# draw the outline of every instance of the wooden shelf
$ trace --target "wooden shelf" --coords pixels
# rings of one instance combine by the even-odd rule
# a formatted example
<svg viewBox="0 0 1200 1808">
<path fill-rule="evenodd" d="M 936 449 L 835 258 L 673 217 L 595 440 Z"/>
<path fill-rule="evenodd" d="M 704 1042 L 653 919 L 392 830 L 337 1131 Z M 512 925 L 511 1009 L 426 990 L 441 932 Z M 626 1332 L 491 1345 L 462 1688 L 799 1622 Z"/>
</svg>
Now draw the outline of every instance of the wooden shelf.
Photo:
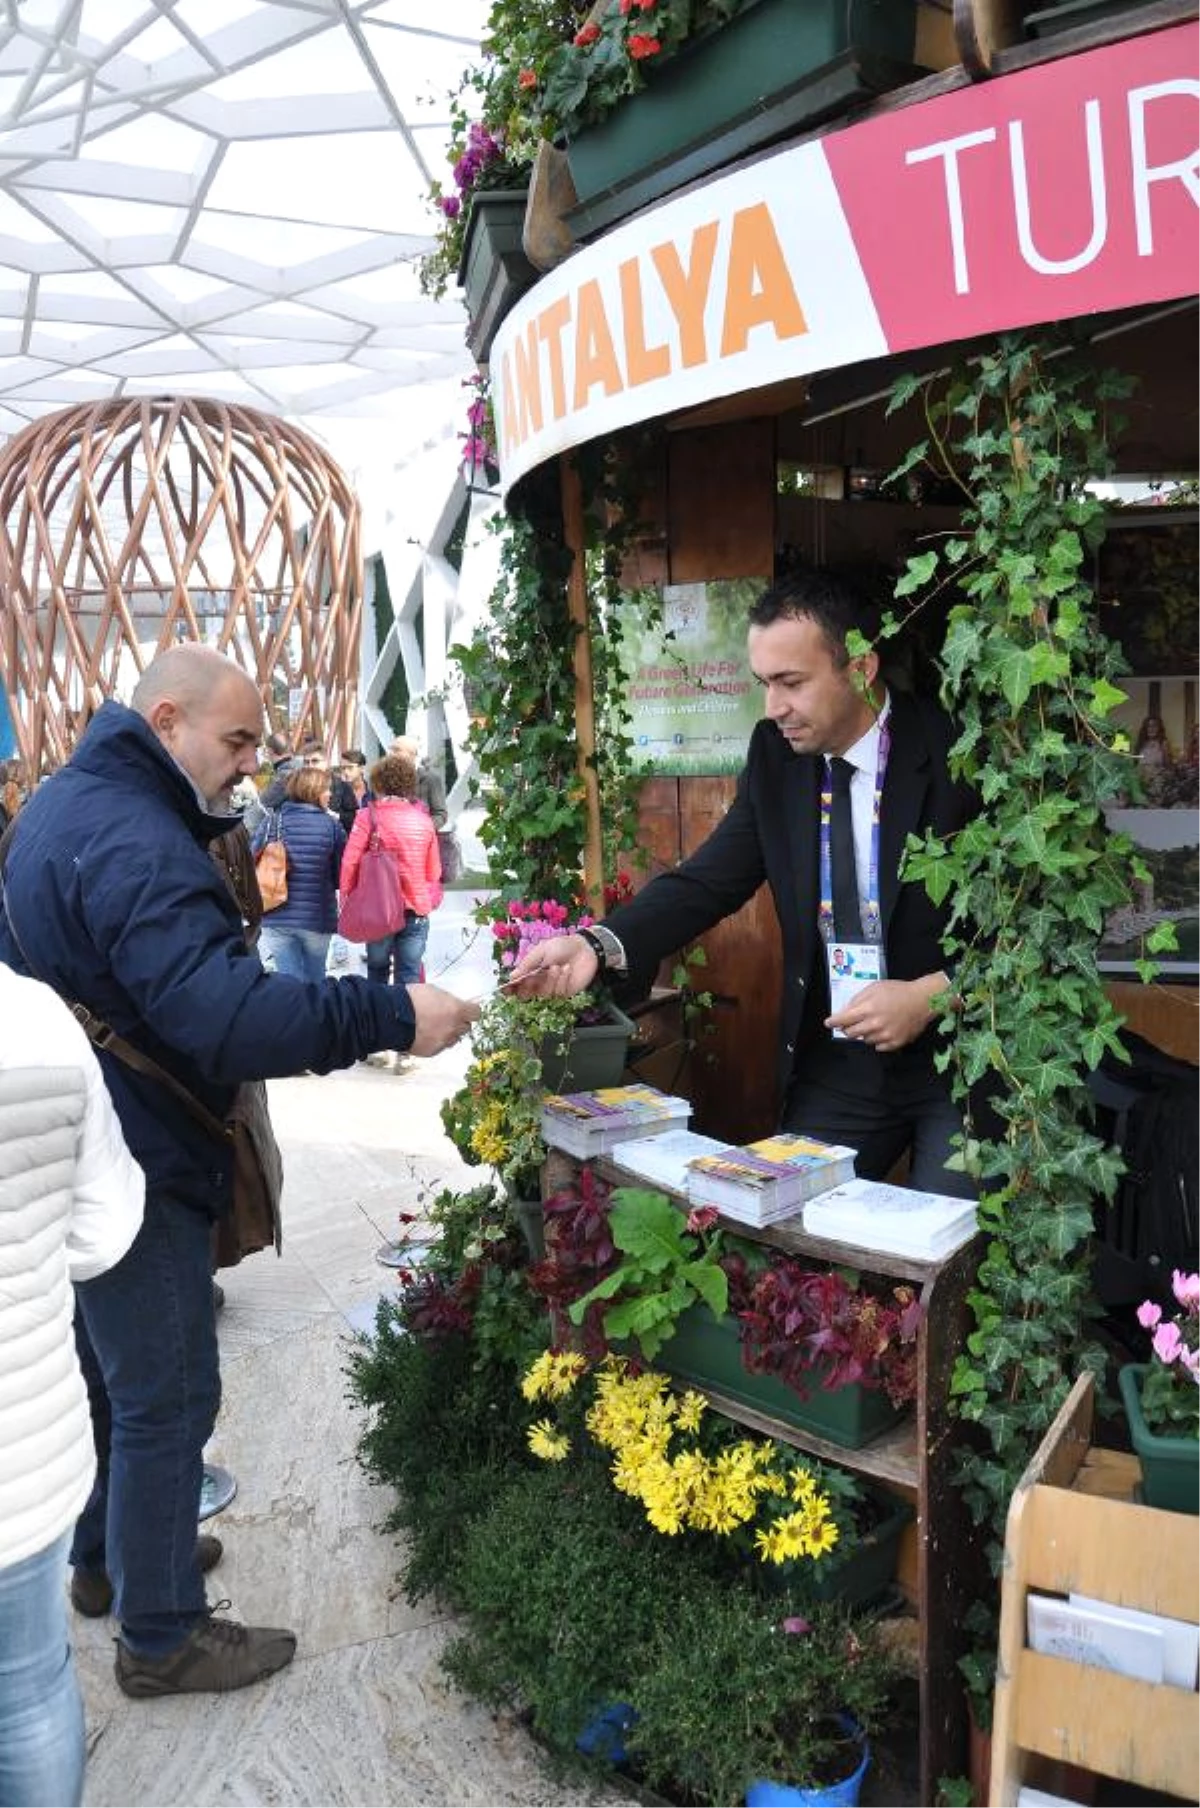
<svg viewBox="0 0 1200 1808">
<path fill-rule="evenodd" d="M 858 1449 L 840 1445 L 753 1408 L 714 1389 L 703 1389 L 714 1408 L 736 1422 L 858 1474 L 903 1488 L 915 1497 L 917 1517 L 915 1596 L 918 1624 L 919 1733 L 922 1801 L 935 1801 L 939 1777 L 964 1773 L 967 1767 L 966 1693 L 957 1664 L 965 1649 L 964 1621 L 967 1605 L 991 1584 L 979 1536 L 973 1531 L 953 1478 L 956 1427 L 949 1414 L 949 1378 L 970 1326 L 966 1300 L 983 1247 L 978 1237 L 939 1263 L 898 1258 L 809 1235 L 790 1221 L 759 1229 L 722 1216 L 722 1229 L 785 1253 L 914 1285 L 923 1305 L 917 1355 L 918 1390 L 914 1410 L 897 1425 Z M 547 1162 L 543 1184 L 548 1195 L 573 1175 L 581 1164 L 555 1150 Z M 630 1185 L 630 1178 L 601 1157 L 591 1164 L 601 1177 L 617 1185 Z M 688 1207 L 683 1195 L 673 1194 L 683 1211 Z"/>
</svg>

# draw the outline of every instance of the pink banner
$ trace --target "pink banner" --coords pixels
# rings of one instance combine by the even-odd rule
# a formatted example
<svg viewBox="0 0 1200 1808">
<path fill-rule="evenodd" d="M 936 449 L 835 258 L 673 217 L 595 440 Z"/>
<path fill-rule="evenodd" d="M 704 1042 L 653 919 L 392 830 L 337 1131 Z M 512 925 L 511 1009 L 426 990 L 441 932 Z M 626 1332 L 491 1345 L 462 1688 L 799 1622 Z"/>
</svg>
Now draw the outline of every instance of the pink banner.
<svg viewBox="0 0 1200 1808">
<path fill-rule="evenodd" d="M 1198 27 L 1185 25 L 996 79 L 829 135 L 823 144 L 888 345 L 892 351 L 1190 294 L 1197 286 L 1197 206 L 1200 201 Z"/>
</svg>

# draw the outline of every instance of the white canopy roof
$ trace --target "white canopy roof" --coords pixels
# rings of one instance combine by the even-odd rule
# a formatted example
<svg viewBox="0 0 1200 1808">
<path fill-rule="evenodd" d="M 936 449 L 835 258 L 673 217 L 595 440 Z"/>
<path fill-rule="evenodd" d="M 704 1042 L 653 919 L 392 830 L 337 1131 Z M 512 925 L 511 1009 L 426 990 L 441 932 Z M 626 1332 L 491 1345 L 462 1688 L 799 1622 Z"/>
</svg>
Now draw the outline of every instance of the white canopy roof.
<svg viewBox="0 0 1200 1808">
<path fill-rule="evenodd" d="M 437 224 L 427 193 L 431 176 L 445 176 L 449 97 L 475 53 L 486 0 L 247 0 L 6 0 L 0 8 L 0 438 L 68 403 L 121 394 L 200 393 L 305 418 L 396 415 L 401 391 L 459 379 L 470 370 L 461 304 L 422 296 L 415 267 Z"/>
</svg>

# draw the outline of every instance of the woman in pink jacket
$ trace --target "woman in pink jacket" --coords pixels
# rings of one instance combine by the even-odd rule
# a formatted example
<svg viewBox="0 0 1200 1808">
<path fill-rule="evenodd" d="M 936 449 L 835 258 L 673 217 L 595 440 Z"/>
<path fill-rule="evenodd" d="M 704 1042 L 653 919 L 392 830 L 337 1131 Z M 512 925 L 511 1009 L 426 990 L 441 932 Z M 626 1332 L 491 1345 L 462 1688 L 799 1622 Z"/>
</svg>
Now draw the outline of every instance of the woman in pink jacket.
<svg viewBox="0 0 1200 1808">
<path fill-rule="evenodd" d="M 441 865 L 436 832 L 430 814 L 417 799 L 417 772 L 412 758 L 388 754 L 369 773 L 375 820 L 382 846 L 398 856 L 406 910 L 404 926 L 395 933 L 367 943 L 367 979 L 379 984 L 408 985 L 418 981 L 429 929 L 428 914 L 442 902 Z M 365 807 L 359 810 L 343 856 L 340 877 L 342 906 L 355 888 L 362 856 L 371 832 L 371 811 Z"/>
</svg>

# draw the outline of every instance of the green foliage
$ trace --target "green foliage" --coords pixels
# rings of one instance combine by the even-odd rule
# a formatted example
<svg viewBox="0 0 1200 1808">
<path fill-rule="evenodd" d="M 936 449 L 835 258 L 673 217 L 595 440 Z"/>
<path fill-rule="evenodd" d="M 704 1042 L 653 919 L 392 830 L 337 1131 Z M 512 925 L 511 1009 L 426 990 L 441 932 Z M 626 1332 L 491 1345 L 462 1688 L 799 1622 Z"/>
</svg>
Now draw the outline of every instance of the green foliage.
<svg viewBox="0 0 1200 1808">
<path fill-rule="evenodd" d="M 579 631 L 570 619 L 566 595 L 573 557 L 565 544 L 557 491 L 543 473 L 524 487 L 522 513 L 509 513 L 496 524 L 502 539 L 500 575 L 484 620 L 468 644 L 450 648 L 472 702 L 469 742 L 478 770 L 475 789 L 487 806 L 479 836 L 488 852 L 491 881 L 503 898 L 536 901 L 580 895 L 587 825 L 586 790 L 580 771 L 576 726 L 574 656 Z M 638 530 L 634 502 L 642 468 L 642 439 L 629 435 L 617 450 L 583 449 L 578 455 L 586 522 L 585 572 L 596 731 L 595 769 L 599 794 L 605 872 L 615 872 L 622 850 L 635 847 L 637 789 L 624 688 L 623 633 L 619 608 L 624 560 Z M 661 603 L 656 592 L 638 591 L 643 620 L 661 621 Z"/>
<path fill-rule="evenodd" d="M 623 98 L 644 88 L 646 72 L 675 53 L 685 42 L 728 21 L 739 9 L 743 0 L 658 0 L 650 11 L 635 5 L 625 10 L 613 2 L 590 27 L 560 46 L 544 63 L 544 78 L 529 92 L 534 114 L 548 130 L 565 132 L 568 136 L 606 116 Z"/>
<path fill-rule="evenodd" d="M 623 1253 L 617 1267 L 570 1307 L 569 1316 L 575 1325 L 581 1324 L 589 1306 L 599 1301 L 617 1300 L 603 1315 L 604 1336 L 612 1343 L 632 1338 L 651 1362 L 675 1330 L 681 1313 L 702 1299 L 717 1318 L 724 1316 L 728 1303 L 728 1280 L 719 1260 L 720 1232 L 691 1232 L 680 1209 L 661 1193 L 635 1188 L 618 1188 L 612 1193 L 609 1227 L 614 1245 Z"/>
<path fill-rule="evenodd" d="M 869 1736 L 885 1711 L 894 1666 L 882 1648 L 837 1606 L 816 1607 L 798 1621 L 772 1612 L 743 1589 L 686 1588 L 640 1652 L 630 1696 L 639 1715 L 627 1738 L 632 1758 L 642 1763 L 650 1788 L 670 1791 L 675 1799 L 720 1803 L 743 1802 L 748 1783 L 760 1778 L 807 1789 L 842 1780 L 856 1769 L 862 1754 L 854 1742 L 847 1743 L 835 1715 L 848 1713 Z"/>
<path fill-rule="evenodd" d="M 968 1138 L 962 1159 L 981 1182 L 981 1225 L 990 1240 L 969 1302 L 975 1324 L 951 1384 L 958 1412 L 980 1435 L 961 1451 L 960 1481 L 997 1571 L 1012 1488 L 1081 1368 L 1102 1369 L 1101 1352 L 1086 1342 L 1091 1303 L 1088 1243 L 1096 1198 L 1112 1196 L 1120 1160 L 1092 1131 L 1087 1075 L 1107 1049 L 1119 1053 L 1119 1019 L 1104 993 L 1095 958 L 1103 921 L 1129 897 L 1133 860 L 1129 839 L 1106 831 L 1104 809 L 1136 786 L 1126 742 L 1110 720 L 1124 667 L 1118 650 L 1100 634 L 1085 572 L 1104 530 L 1104 504 L 1084 487 L 1108 471 L 1108 409 L 1130 386 L 1059 347 L 1014 333 L 965 368 L 897 385 L 891 407 L 920 402 L 924 430 L 898 472 L 926 464 L 964 491 L 962 534 L 911 561 L 897 596 L 952 596 L 942 657 L 943 699 L 960 727 L 951 769 L 980 792 L 983 814 L 952 840 L 910 838 L 904 873 L 951 907 L 946 950 L 958 1003 L 946 1012 L 955 1095 L 966 1104 L 988 1092 L 998 1123 L 990 1140 Z"/>
<path fill-rule="evenodd" d="M 533 1198 L 540 1192 L 538 1171 L 546 1155 L 541 1130 L 544 1049 L 562 1052 L 587 996 L 523 999 L 499 991 L 487 998 L 471 1031 L 472 1059 L 459 1089 L 441 1104 L 441 1119 L 448 1136 L 469 1165 L 490 1164 L 516 1197 Z"/>
</svg>

